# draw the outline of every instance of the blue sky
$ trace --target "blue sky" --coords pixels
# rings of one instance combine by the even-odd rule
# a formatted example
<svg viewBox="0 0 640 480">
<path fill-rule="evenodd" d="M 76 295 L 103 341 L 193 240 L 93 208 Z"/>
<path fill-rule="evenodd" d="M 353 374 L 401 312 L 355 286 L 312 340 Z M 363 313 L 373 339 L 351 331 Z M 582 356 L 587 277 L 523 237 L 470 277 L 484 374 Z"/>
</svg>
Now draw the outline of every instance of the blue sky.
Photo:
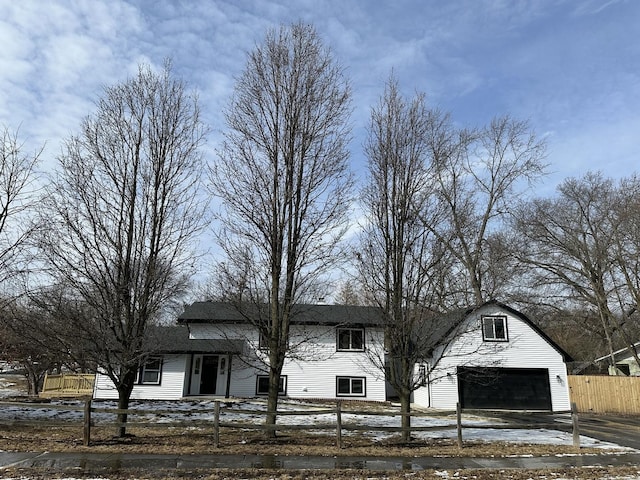
<svg viewBox="0 0 640 480">
<path fill-rule="evenodd" d="M 102 87 L 119 82 L 135 72 L 140 61 L 160 66 L 166 57 L 172 58 L 175 72 L 198 91 L 205 119 L 212 130 L 206 149 L 211 160 L 224 125 L 221 112 L 232 91 L 235 77 L 243 70 L 246 52 L 262 39 L 267 29 L 300 20 L 314 24 L 351 80 L 354 96 L 352 163 L 357 172 L 365 163 L 361 148 L 371 106 L 376 103 L 392 68 L 404 93 L 425 92 L 431 105 L 449 111 L 460 126 L 483 126 L 495 116 L 507 114 L 530 122 L 537 134 L 547 139 L 551 174 L 541 188 L 550 194 L 557 183 L 569 176 L 579 176 L 590 169 L 599 169 L 613 178 L 633 173 L 636 168 L 640 130 L 640 43 L 637 38 L 640 22 L 640 2 L 633 0 L 485 0 L 416 0 L 378 1 L 372 0 L 224 1 L 20 0 L 0 0 L 0 123 L 18 129 L 29 150 L 47 142 L 43 157 L 46 167 L 53 167 L 63 139 L 76 132 L 83 117 L 92 112 Z"/>
</svg>

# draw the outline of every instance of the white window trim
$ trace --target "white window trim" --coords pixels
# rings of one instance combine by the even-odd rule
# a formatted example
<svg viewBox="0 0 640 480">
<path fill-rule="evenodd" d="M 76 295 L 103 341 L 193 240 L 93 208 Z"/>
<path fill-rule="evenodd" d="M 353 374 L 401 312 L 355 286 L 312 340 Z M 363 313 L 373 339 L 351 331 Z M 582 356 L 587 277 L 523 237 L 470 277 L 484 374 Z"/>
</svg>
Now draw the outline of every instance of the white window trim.
<svg viewBox="0 0 640 480">
<path fill-rule="evenodd" d="M 160 385 L 162 377 L 163 358 L 160 356 L 153 356 L 148 358 L 142 366 L 138 370 L 138 375 L 136 379 L 136 385 Z M 145 381 L 145 372 L 157 372 L 157 381 Z M 158 361 L 159 367 L 156 369 L 151 369 L 147 368 L 147 364 Z"/>
<path fill-rule="evenodd" d="M 507 321 L 507 317 L 502 315 L 489 315 L 481 317 L 481 325 L 483 341 L 492 342 L 509 342 L 509 337 Z M 503 325 L 504 331 L 504 337 L 497 337 L 496 335 L 495 320 L 501 320 Z M 492 324 L 492 329 L 493 337 L 486 337 L 485 322 L 487 320 L 491 320 Z"/>
<path fill-rule="evenodd" d="M 340 327 L 336 329 L 336 350 L 342 352 L 361 352 L 365 351 L 365 329 L 358 327 Z M 362 346 L 359 348 L 353 348 L 352 337 L 350 333 L 350 348 L 340 348 L 340 332 L 347 331 L 351 332 L 353 331 L 357 331 L 361 332 L 362 337 Z"/>
<path fill-rule="evenodd" d="M 256 378 L 256 395 L 268 395 L 268 387 L 266 391 L 260 391 L 260 379 L 269 379 L 269 375 L 258 375 Z M 281 375 L 280 378 L 281 389 L 279 390 L 278 395 L 282 396 L 286 396 L 287 386 L 287 375 Z"/>
<path fill-rule="evenodd" d="M 336 376 L 336 397 L 366 397 L 366 377 L 341 376 Z M 349 387 L 350 393 L 341 393 L 339 390 L 339 385 L 340 381 L 340 380 L 349 379 Z M 353 393 L 353 380 L 358 380 L 362 381 L 362 393 Z"/>
</svg>

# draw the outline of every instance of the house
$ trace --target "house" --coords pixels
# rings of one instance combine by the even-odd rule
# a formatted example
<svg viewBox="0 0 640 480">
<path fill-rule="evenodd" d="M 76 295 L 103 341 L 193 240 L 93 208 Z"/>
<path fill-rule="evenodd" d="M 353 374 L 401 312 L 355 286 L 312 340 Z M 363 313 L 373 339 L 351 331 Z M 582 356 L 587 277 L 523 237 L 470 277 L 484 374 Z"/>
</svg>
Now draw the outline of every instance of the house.
<svg viewBox="0 0 640 480">
<path fill-rule="evenodd" d="M 249 321 L 249 314 L 255 319 L 258 312 L 243 311 L 228 303 L 216 302 L 196 302 L 185 309 L 178 319 L 178 326 L 165 328 L 159 336 L 158 355 L 151 357 L 140 370 L 131 399 L 178 399 L 189 396 L 254 397 L 268 394 L 268 374 L 265 368 L 266 352 L 263 341 L 255 324 Z M 384 336 L 379 309 L 371 307 L 328 305 L 296 305 L 289 338 L 290 357 L 285 361 L 280 385 L 281 395 L 294 398 L 332 399 L 345 398 L 375 401 L 385 401 L 385 380 L 382 370 L 375 367 L 375 358 L 384 358 L 383 344 Z M 98 374 L 93 398 L 117 398 L 117 392 L 108 378 Z"/>
<path fill-rule="evenodd" d="M 458 401 L 462 408 L 565 411 L 570 409 L 569 393 L 566 362 L 570 360 L 569 356 L 523 314 L 499 302 L 492 301 L 475 308 L 464 309 L 446 316 L 440 324 L 438 332 L 434 334 L 432 349 L 421 364 L 416 365 L 416 373 L 423 383 L 414 393 L 415 405 L 444 409 L 455 409 Z"/>
<path fill-rule="evenodd" d="M 151 333 L 155 346 L 153 350 L 157 353 L 149 357 L 148 361 L 140 368 L 132 394 L 130 399 L 149 400 L 177 400 L 189 395 L 192 389 L 190 373 L 192 358 L 205 355 L 214 355 L 218 358 L 227 358 L 242 353 L 244 343 L 240 340 L 195 340 L 190 338 L 189 329 L 186 325 L 156 327 Z M 97 399 L 118 399 L 118 393 L 110 379 L 98 371 L 95 378 L 93 397 Z M 225 395 L 224 385 L 219 392 L 211 393 Z"/>
<path fill-rule="evenodd" d="M 616 365 L 611 365 L 611 355 L 606 355 L 599 358 L 594 361 L 595 365 L 599 366 L 604 370 L 605 366 L 608 366 L 608 371 L 609 375 L 620 376 L 640 376 L 640 368 L 636 359 L 628 347 L 613 352 L 613 363 Z M 638 352 L 640 352 L 640 342 L 633 344 L 633 348 Z"/>
<path fill-rule="evenodd" d="M 431 349 L 415 367 L 422 384 L 414 393 L 413 400 L 417 406 L 454 410 L 458 401 L 463 408 L 476 408 L 563 411 L 570 408 L 566 363 L 570 357 L 523 314 L 506 305 L 493 301 L 479 307 L 465 309 L 437 318 L 436 329 L 431 331 Z M 178 399 L 191 396 L 254 397 L 268 394 L 265 346 L 256 326 L 248 318 L 257 319 L 256 312 L 242 311 L 225 302 L 197 302 L 185 308 L 175 327 L 160 327 L 157 331 L 157 352 L 140 369 L 131 399 Z M 384 330 L 379 308 L 370 307 L 329 305 L 296 305 L 289 339 L 290 355 L 283 368 L 280 386 L 280 395 L 292 398 L 325 399 L 347 398 L 374 401 L 387 400 L 385 380 L 380 365 L 384 363 Z M 94 398 L 117 398 L 117 392 L 106 376 L 97 374 Z"/>
</svg>

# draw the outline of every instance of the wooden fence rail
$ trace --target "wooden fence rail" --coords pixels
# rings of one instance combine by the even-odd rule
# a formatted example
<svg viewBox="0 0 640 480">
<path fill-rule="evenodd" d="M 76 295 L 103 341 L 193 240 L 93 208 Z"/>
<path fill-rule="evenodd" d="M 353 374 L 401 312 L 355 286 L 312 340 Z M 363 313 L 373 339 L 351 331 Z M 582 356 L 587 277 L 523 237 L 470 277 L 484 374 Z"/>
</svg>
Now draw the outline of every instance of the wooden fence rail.
<svg viewBox="0 0 640 480">
<path fill-rule="evenodd" d="M 263 422 L 259 423 L 232 421 L 224 421 L 224 414 L 259 416 L 264 416 L 270 413 L 264 410 L 242 409 L 223 407 L 220 401 L 214 401 L 214 409 L 198 408 L 198 414 L 213 413 L 213 441 L 216 448 L 220 446 L 220 431 L 225 428 L 232 429 L 272 431 L 303 430 L 320 430 L 335 431 L 337 448 L 343 448 L 343 431 L 363 431 L 400 432 L 407 430 L 401 427 L 348 423 L 344 422 L 344 415 L 361 416 L 385 416 L 400 417 L 406 414 L 412 418 L 433 417 L 433 412 L 412 412 L 408 414 L 392 412 L 344 410 L 341 401 L 336 402 L 335 408 L 330 408 L 295 411 L 276 411 L 277 416 L 302 416 L 324 414 L 335 415 L 335 420 L 324 423 L 304 424 L 283 424 L 267 425 Z M 197 426 L 202 426 L 202 420 L 191 420 L 164 422 L 142 421 L 138 422 L 132 421 L 122 424 L 115 422 L 97 422 L 93 413 L 103 413 L 115 415 L 123 413 L 130 417 L 145 415 L 153 415 L 159 417 L 180 414 L 180 410 L 144 409 L 136 409 L 120 410 L 116 408 L 97 408 L 92 405 L 91 399 L 86 399 L 84 405 L 64 405 L 0 402 L 0 407 L 7 406 L 29 408 L 53 409 L 82 412 L 83 444 L 88 447 L 91 443 L 91 429 L 96 426 L 117 428 L 121 426 L 145 428 L 172 427 L 180 426 L 191 427 L 197 422 Z M 462 411 L 458 403 L 455 424 L 443 425 L 412 426 L 407 429 L 411 432 L 418 432 L 456 429 L 458 447 L 463 448 L 463 428 L 484 429 L 513 429 L 548 428 L 558 430 L 573 431 L 573 446 L 580 449 L 580 444 L 578 416 L 574 406 L 571 424 L 551 423 L 535 423 L 535 425 L 513 424 L 462 424 Z M 29 425 L 38 423 L 33 421 L 28 421 Z"/>
<path fill-rule="evenodd" d="M 568 380 L 571 396 L 571 401 L 575 403 L 579 413 L 607 413 L 630 414 L 640 414 L 640 377 L 610 376 L 581 375 L 579 376 L 569 376 Z"/>
</svg>

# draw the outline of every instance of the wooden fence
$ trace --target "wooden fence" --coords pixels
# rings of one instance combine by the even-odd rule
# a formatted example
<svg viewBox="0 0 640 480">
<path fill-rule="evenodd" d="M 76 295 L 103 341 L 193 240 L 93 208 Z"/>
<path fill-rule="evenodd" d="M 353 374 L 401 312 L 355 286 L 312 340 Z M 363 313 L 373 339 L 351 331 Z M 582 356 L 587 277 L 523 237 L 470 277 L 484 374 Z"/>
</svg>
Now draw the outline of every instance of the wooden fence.
<svg viewBox="0 0 640 480">
<path fill-rule="evenodd" d="M 640 377 L 610 376 L 581 375 L 577 376 L 569 376 L 568 380 L 572 402 L 576 404 L 578 412 L 585 413 L 606 413 L 629 414 L 640 414 Z"/>
<path fill-rule="evenodd" d="M 198 409 L 199 414 L 208 413 L 212 414 L 211 427 L 213 427 L 212 443 L 217 449 L 221 444 L 221 429 L 242 430 L 281 431 L 294 430 L 317 431 L 322 430 L 335 433 L 336 447 L 343 448 L 343 431 L 388 432 L 399 433 L 405 430 L 401 427 L 376 425 L 367 425 L 355 422 L 345 422 L 342 415 L 363 416 L 382 416 L 401 417 L 406 414 L 413 418 L 424 417 L 433 417 L 433 413 L 415 412 L 405 414 L 395 411 L 366 411 L 344 410 L 341 401 L 336 402 L 335 407 L 293 411 L 278 411 L 276 416 L 301 416 L 325 414 L 331 415 L 334 419 L 329 418 L 326 423 L 285 424 L 267 425 L 263 422 L 245 421 L 238 420 L 237 415 L 247 415 L 248 418 L 263 417 L 269 413 L 265 410 L 243 409 L 223 407 L 220 401 L 215 401 L 213 409 Z M 83 412 L 82 418 L 83 444 L 88 447 L 91 443 L 91 429 L 96 426 L 117 428 L 121 426 L 142 428 L 146 427 L 165 428 L 203 426 L 202 419 L 165 422 L 159 422 L 147 419 L 139 422 L 130 420 L 125 425 L 114 422 L 96 421 L 92 413 L 104 413 L 116 415 L 125 412 L 130 419 L 141 415 L 170 416 L 178 414 L 176 410 L 148 409 L 137 409 L 119 410 L 115 408 L 93 407 L 91 399 L 86 399 L 83 405 L 60 405 L 5 402 L 0 402 L 0 406 L 51 409 Z M 462 411 L 458 403 L 456 414 L 456 423 L 445 425 L 412 426 L 407 429 L 411 432 L 447 430 L 456 430 L 458 447 L 463 448 L 463 428 L 482 429 L 535 429 L 546 428 L 573 432 L 573 447 L 580 449 L 580 439 L 578 415 L 574 408 L 571 424 L 559 423 L 537 423 L 530 425 L 517 423 L 475 424 L 462 424 Z M 232 414 L 234 418 L 225 420 L 225 412 Z M 31 425 L 38 422 L 25 421 L 24 424 Z M 22 422 L 10 421 L 12 426 Z"/>
<path fill-rule="evenodd" d="M 41 392 L 39 396 L 44 398 L 61 397 L 75 397 L 92 396 L 94 387 L 95 375 L 91 374 L 66 374 L 54 375 L 46 374 Z"/>
</svg>

